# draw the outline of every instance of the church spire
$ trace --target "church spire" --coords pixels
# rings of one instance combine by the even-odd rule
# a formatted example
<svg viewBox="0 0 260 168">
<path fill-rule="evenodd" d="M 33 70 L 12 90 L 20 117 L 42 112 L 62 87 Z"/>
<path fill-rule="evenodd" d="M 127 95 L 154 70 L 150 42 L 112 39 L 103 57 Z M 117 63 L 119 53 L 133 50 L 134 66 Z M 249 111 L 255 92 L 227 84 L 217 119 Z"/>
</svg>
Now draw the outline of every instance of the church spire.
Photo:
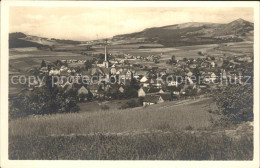
<svg viewBox="0 0 260 168">
<path fill-rule="evenodd" d="M 106 38 L 105 43 L 105 61 L 107 61 L 107 53 L 106 49 L 107 43 L 108 40 Z"/>
<path fill-rule="evenodd" d="M 106 46 L 107 48 L 107 41 L 108 41 L 106 38 L 105 43 L 105 51 L 104 55 L 105 53 L 105 58 L 103 64 L 105 68 L 108 68 L 109 67 L 109 63 L 107 57 L 107 51 Z"/>
</svg>

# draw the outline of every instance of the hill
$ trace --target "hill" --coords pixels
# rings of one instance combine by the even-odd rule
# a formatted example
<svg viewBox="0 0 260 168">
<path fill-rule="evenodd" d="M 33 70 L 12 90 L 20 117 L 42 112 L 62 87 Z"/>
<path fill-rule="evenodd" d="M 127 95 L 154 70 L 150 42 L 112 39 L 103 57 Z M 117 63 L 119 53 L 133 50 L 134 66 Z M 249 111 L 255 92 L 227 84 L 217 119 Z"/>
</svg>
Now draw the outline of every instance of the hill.
<svg viewBox="0 0 260 168">
<path fill-rule="evenodd" d="M 251 36 L 254 28 L 253 23 L 246 21 L 242 19 L 238 19 L 227 24 L 209 23 L 205 23 L 191 22 L 182 24 L 178 24 L 160 27 L 149 28 L 139 32 L 114 36 L 112 39 L 113 42 L 120 41 L 123 43 L 128 41 L 132 41 L 138 43 L 156 43 L 161 44 L 165 46 L 171 47 L 191 45 L 210 44 L 214 44 L 228 42 L 239 42 L 247 40 L 252 40 Z"/>
<path fill-rule="evenodd" d="M 19 32 L 14 32 L 16 33 L 10 33 L 9 36 L 9 48 L 17 48 L 36 47 L 40 47 L 51 48 L 52 46 L 69 45 L 74 45 L 81 44 L 81 42 L 79 41 L 67 40 L 51 38 L 52 39 L 41 37 L 29 35 Z"/>
<path fill-rule="evenodd" d="M 27 36 L 26 34 L 20 32 L 16 32 L 14 33 L 10 33 L 9 36 L 9 48 L 18 48 L 33 47 L 39 47 L 43 46 L 43 45 L 36 42 L 29 41 L 25 40 Z"/>
</svg>

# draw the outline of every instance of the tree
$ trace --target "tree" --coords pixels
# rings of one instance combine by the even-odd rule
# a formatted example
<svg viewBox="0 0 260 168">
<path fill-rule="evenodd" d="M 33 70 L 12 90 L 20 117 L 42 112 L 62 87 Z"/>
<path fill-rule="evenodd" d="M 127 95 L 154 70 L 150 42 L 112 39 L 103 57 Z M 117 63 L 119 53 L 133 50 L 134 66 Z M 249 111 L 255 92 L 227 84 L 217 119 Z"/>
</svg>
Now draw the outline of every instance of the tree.
<svg viewBox="0 0 260 168">
<path fill-rule="evenodd" d="M 130 87 L 136 90 L 140 89 L 140 87 L 136 79 L 134 78 L 132 78 L 130 82 Z"/>
<path fill-rule="evenodd" d="M 90 101 L 92 101 L 93 97 L 93 94 L 89 91 L 87 96 L 87 100 Z"/>
<path fill-rule="evenodd" d="M 48 78 L 47 78 L 45 86 L 40 88 L 35 88 L 35 90 L 27 95 L 21 94 L 16 97 L 12 102 L 11 100 L 10 113 L 10 117 L 19 117 L 34 114 L 48 114 L 70 112 L 76 112 L 80 109 L 77 105 L 77 94 L 75 97 L 75 93 L 69 92 L 65 94 L 62 90 L 55 85 L 53 87 L 50 82 L 49 84 Z"/>
<path fill-rule="evenodd" d="M 139 105 L 142 106 L 143 106 L 144 97 L 139 97 L 138 100 Z"/>
<path fill-rule="evenodd" d="M 54 64 L 57 66 L 62 66 L 63 64 L 64 63 L 60 60 L 56 60 Z"/>
<path fill-rule="evenodd" d="M 176 56 L 174 55 L 172 55 L 171 60 L 173 64 L 176 60 Z"/>
<path fill-rule="evenodd" d="M 201 81 L 199 81 L 201 75 L 200 71 L 198 67 L 197 66 L 194 70 L 194 75 L 196 79 L 196 82 L 200 84 Z"/>
<path fill-rule="evenodd" d="M 200 51 L 198 51 L 198 55 L 203 56 L 203 53 Z"/>
<path fill-rule="evenodd" d="M 176 64 L 177 63 L 176 58 L 175 54 L 174 56 L 173 54 L 171 58 L 168 62 L 167 60 L 167 64 Z"/>
<path fill-rule="evenodd" d="M 42 60 L 41 64 L 41 68 L 44 67 L 46 67 L 46 64 L 44 60 Z"/>
<path fill-rule="evenodd" d="M 249 84 L 243 85 L 237 84 L 235 85 L 230 85 L 221 91 L 217 91 L 214 95 L 218 108 L 218 110 L 214 112 L 217 113 L 223 116 L 223 119 L 230 121 L 234 123 L 238 123 L 244 121 L 253 121 L 253 85 Z"/>
<path fill-rule="evenodd" d="M 123 109 L 130 108 L 139 107 L 140 106 L 140 102 L 133 99 L 132 99 L 128 101 L 119 108 Z"/>
<path fill-rule="evenodd" d="M 85 69 L 88 70 L 92 68 L 92 64 L 88 59 L 85 63 Z"/>
<path fill-rule="evenodd" d="M 130 86 L 126 86 L 125 89 L 124 94 L 124 98 L 128 98 L 126 99 L 133 98 L 137 98 L 138 97 L 138 93 L 136 89 L 135 89 Z"/>
</svg>

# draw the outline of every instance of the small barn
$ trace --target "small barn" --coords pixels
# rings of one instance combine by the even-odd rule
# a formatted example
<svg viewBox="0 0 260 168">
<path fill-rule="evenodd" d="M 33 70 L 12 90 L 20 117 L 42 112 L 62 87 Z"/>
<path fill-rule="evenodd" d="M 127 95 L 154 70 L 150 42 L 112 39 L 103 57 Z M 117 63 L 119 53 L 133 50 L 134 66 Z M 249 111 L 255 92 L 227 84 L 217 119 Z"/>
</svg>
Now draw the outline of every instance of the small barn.
<svg viewBox="0 0 260 168">
<path fill-rule="evenodd" d="M 163 98 L 159 95 L 147 95 L 144 97 L 143 106 L 144 106 L 156 104 L 163 103 L 164 102 Z"/>
</svg>

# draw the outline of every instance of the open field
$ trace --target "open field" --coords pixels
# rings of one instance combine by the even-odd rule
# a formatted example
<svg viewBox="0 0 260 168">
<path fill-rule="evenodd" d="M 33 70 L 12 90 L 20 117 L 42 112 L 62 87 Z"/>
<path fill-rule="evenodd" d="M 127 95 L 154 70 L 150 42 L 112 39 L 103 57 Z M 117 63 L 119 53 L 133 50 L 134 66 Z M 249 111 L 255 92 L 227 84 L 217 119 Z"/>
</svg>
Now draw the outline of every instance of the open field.
<svg viewBox="0 0 260 168">
<path fill-rule="evenodd" d="M 61 159 L 68 160 L 158 160 L 156 159 L 165 160 L 252 160 L 253 142 L 252 136 L 245 136 L 237 141 L 235 141 L 223 134 L 212 136 L 207 135 L 199 136 L 191 133 L 176 132 L 172 133 L 155 133 L 129 136 L 107 135 L 100 134 L 84 136 L 63 136 L 51 137 L 27 136 L 9 136 L 9 159 L 21 160 L 46 160 L 57 160 Z"/>
<path fill-rule="evenodd" d="M 109 109 L 108 109 L 109 111 L 114 110 L 118 110 L 122 105 L 128 101 L 130 100 L 127 99 L 121 99 L 123 100 L 118 100 L 108 101 L 102 102 L 102 103 L 97 101 L 89 102 L 78 103 L 78 104 L 80 108 L 80 109 L 79 113 L 94 112 L 101 111 L 102 109 L 102 105 L 106 105 Z M 137 100 L 137 98 L 132 98 L 135 100 Z"/>
<path fill-rule="evenodd" d="M 136 44 L 122 45 L 108 46 L 108 52 L 112 54 L 127 54 L 144 56 L 145 57 L 151 55 L 158 55 L 162 54 L 159 65 L 152 62 L 143 61 L 142 64 L 147 65 L 155 65 L 160 67 L 164 67 L 167 60 L 171 58 L 172 54 L 176 56 L 176 59 L 191 58 L 202 58 L 206 57 L 198 54 L 199 51 L 206 53 L 211 56 L 219 57 L 244 55 L 251 56 L 253 55 L 253 44 L 249 42 L 241 42 L 239 43 L 228 43 L 224 45 L 222 44 L 194 45 L 196 46 L 186 46 L 171 48 L 164 48 L 166 47 L 158 48 L 152 48 L 138 49 L 139 46 L 152 46 L 152 44 Z M 34 48 L 29 48 L 25 49 L 10 49 L 10 64 L 11 64 L 22 71 L 26 71 L 34 67 L 38 67 L 40 65 L 42 58 L 48 62 L 53 62 L 57 60 L 68 59 L 89 59 L 92 57 L 82 55 L 75 51 L 70 51 L 62 52 L 52 51 L 38 50 Z M 101 53 L 105 52 L 103 46 L 94 47 L 95 51 L 89 51 L 86 53 L 94 54 Z M 140 60 L 136 60 L 136 62 L 140 62 Z"/>
<path fill-rule="evenodd" d="M 9 64 L 23 72 L 25 72 L 35 67 L 40 67 L 41 61 L 44 60 L 47 62 L 55 62 L 56 60 L 69 59 L 76 59 L 80 60 L 89 59 L 92 57 L 81 55 L 76 53 L 68 52 L 58 52 L 54 51 L 38 50 L 26 50 L 24 51 L 20 49 L 11 49 L 9 55 Z"/>
<path fill-rule="evenodd" d="M 40 116 L 32 116 L 9 121 L 10 123 L 9 135 L 37 135 L 41 136 L 56 135 L 103 133 L 111 133 L 136 132 L 146 130 L 150 131 L 153 130 L 174 130 L 178 129 L 182 130 L 189 126 L 193 129 L 203 129 L 208 128 L 211 124 L 210 120 L 217 117 L 207 111 L 209 107 L 208 104 L 212 101 L 209 99 L 204 99 L 200 100 L 185 100 L 180 104 L 175 104 L 178 102 L 166 102 L 161 104 L 150 106 L 146 108 L 140 107 L 131 109 L 121 110 L 97 111 L 90 113 L 79 113 L 59 114 Z"/>
<path fill-rule="evenodd" d="M 230 128 L 232 130 L 225 130 L 213 128 L 210 121 L 212 118 L 217 119 L 218 117 L 207 112 L 208 106 L 215 106 L 210 99 L 204 99 L 200 100 L 185 100 L 177 102 L 169 102 L 155 105 L 145 108 L 138 108 L 122 110 L 99 111 L 88 113 L 62 114 L 28 117 L 9 121 L 9 159 L 65 159 L 76 160 L 80 159 L 101 160 L 109 160 L 113 159 L 118 160 L 132 159 L 141 160 L 153 159 L 170 160 L 252 160 L 253 142 L 252 129 Z"/>
</svg>

